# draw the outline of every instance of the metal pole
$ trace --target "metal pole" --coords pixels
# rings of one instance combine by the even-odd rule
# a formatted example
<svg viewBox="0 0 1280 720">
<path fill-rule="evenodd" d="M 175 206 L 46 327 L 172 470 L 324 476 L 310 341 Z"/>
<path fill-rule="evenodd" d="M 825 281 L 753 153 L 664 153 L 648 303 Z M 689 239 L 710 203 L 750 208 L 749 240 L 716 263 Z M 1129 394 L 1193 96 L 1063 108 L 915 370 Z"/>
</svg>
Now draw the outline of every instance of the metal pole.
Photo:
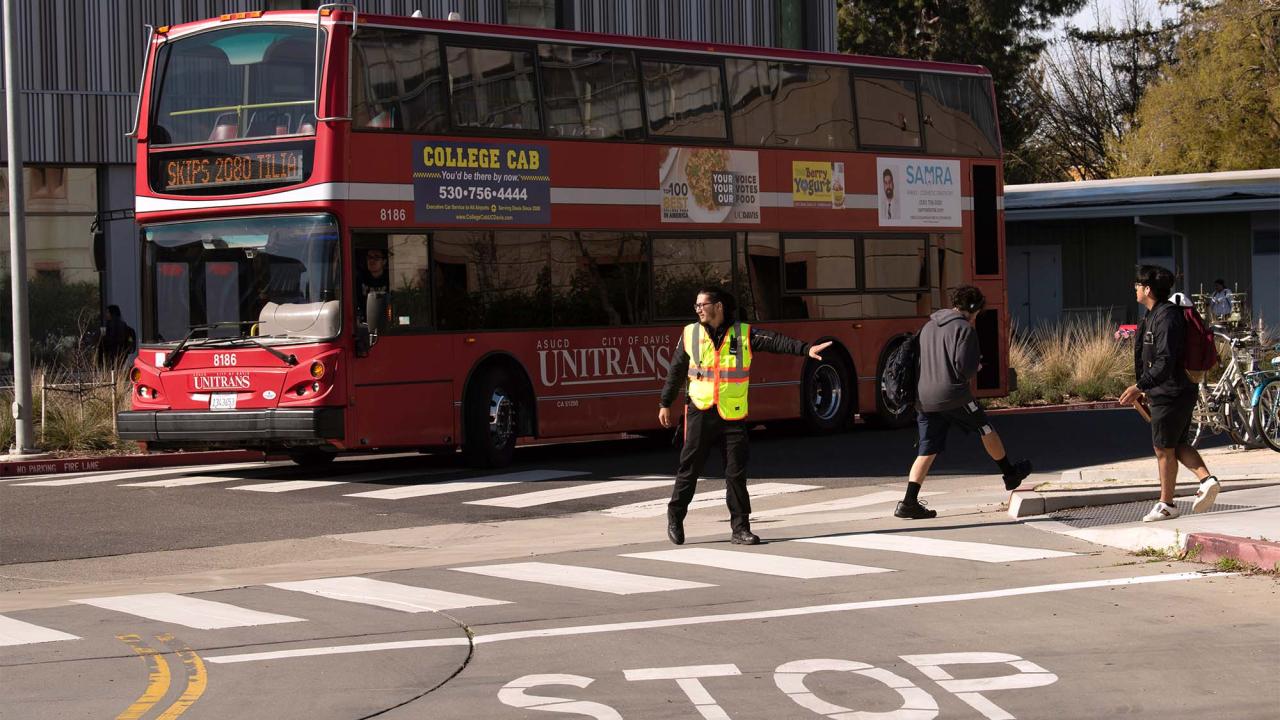
<svg viewBox="0 0 1280 720">
<path fill-rule="evenodd" d="M 20 93 L 18 89 L 18 73 L 16 69 L 15 13 L 13 0 L 3 0 L 4 71 L 5 75 L 10 227 L 10 263 L 12 302 L 14 391 L 13 416 L 15 420 L 15 437 L 14 454 L 36 453 L 32 441 L 32 395 L 29 352 L 29 344 L 23 174 Z"/>
</svg>

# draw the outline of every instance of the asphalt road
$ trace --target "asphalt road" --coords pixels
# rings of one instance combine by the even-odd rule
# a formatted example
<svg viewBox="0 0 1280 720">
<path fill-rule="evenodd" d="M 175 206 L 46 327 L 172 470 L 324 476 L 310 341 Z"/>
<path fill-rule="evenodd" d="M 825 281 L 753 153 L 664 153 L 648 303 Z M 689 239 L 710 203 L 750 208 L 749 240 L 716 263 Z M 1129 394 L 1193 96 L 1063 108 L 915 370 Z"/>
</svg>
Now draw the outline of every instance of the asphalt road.
<svg viewBox="0 0 1280 720">
<path fill-rule="evenodd" d="M 912 448 L 909 433 L 865 432 L 820 438 L 773 432 L 752 438 L 756 529 L 768 542 L 749 548 L 728 544 L 723 501 L 713 497 L 689 516 L 689 543 L 677 549 L 662 538 L 665 481 L 673 451 L 644 441 L 529 448 L 509 470 L 527 479 L 481 479 L 444 457 L 340 462 L 322 476 L 282 467 L 180 473 L 65 485 L 0 484 L 4 560 L 0 576 L 0 718 L 335 718 L 769 718 L 1272 718 L 1280 714 L 1280 628 L 1274 577 L 1222 575 L 1195 564 L 1138 557 L 1018 523 L 999 510 L 1004 494 L 973 438 L 959 437 L 926 491 L 940 518 L 909 523 L 890 516 Z M 1130 414 L 1099 412 L 1068 416 L 1031 415 L 997 421 L 1008 445 L 1049 471 L 1140 455 L 1146 436 Z M 300 480 L 344 485 L 291 485 L 279 493 L 232 488 Z M 435 494 L 395 499 L 351 495 L 420 492 Z M 128 483 L 159 481 L 174 487 L 124 487 Z M 707 481 L 699 492 L 722 490 L 722 483 Z M 557 472 L 584 474 L 531 481 Z"/>
<path fill-rule="evenodd" d="M 547 471 L 584 474 L 523 483 L 518 492 L 554 489 L 587 481 L 674 473 L 676 454 L 668 443 L 638 439 L 521 448 L 512 467 L 494 473 L 468 470 L 456 456 L 417 456 L 386 458 L 352 458 L 315 471 L 285 463 L 224 471 L 216 466 L 182 473 L 221 481 L 177 487 L 131 487 L 167 476 L 154 471 L 91 474 L 81 478 L 17 479 L 0 483 L 0 565 L 126 555 L 445 523 L 479 523 L 597 510 L 619 503 L 665 497 L 666 488 L 593 497 L 522 508 L 472 504 L 513 493 L 509 484 L 391 500 L 351 496 L 363 493 L 452 481 L 503 482 L 508 472 Z M 751 482 L 798 482 L 848 489 L 904 478 L 914 456 L 914 428 L 896 431 L 862 430 L 812 438 L 793 428 L 771 428 L 752 433 Z M 1014 457 L 1031 457 L 1039 474 L 1149 454 L 1146 427 L 1136 414 L 1124 410 L 1006 416 L 993 420 Z M 953 434 L 949 450 L 934 466 L 938 476 L 989 474 L 994 467 L 975 438 Z M 302 481 L 283 492 L 255 491 L 251 488 L 284 481 Z M 711 479 L 703 484 L 708 491 L 724 487 Z M 719 473 L 718 461 L 712 460 L 707 474 Z"/>
</svg>

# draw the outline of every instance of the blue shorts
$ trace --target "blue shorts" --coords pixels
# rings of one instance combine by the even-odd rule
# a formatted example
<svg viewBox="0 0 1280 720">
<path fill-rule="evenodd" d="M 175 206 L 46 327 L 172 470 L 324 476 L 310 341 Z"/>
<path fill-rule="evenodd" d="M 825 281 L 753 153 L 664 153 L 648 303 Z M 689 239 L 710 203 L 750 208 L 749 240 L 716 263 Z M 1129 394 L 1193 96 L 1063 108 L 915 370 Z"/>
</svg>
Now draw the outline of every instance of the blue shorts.
<svg viewBox="0 0 1280 720">
<path fill-rule="evenodd" d="M 917 418 L 919 434 L 918 456 L 934 455 L 945 449 L 947 433 L 953 425 L 959 427 L 967 432 L 975 432 L 984 436 L 994 432 L 981 407 L 975 402 L 970 402 L 961 407 L 937 412 L 917 412 Z"/>
</svg>

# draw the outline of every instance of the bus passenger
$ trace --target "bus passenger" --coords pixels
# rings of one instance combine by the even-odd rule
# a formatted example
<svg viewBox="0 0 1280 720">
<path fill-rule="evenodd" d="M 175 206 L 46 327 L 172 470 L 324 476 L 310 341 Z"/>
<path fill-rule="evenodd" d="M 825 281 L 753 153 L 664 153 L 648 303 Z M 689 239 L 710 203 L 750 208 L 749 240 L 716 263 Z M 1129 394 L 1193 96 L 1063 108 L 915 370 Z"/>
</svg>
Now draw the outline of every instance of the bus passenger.
<svg viewBox="0 0 1280 720">
<path fill-rule="evenodd" d="M 672 496 L 668 506 L 668 539 L 677 546 L 684 543 L 683 522 L 711 447 L 720 445 L 725 461 L 726 498 L 731 520 L 732 544 L 758 545 L 760 538 L 751 532 L 749 521 L 751 507 L 745 479 L 748 456 L 748 405 L 749 371 L 754 351 L 806 356 L 818 360 L 831 341 L 813 345 L 735 321 L 736 301 L 730 293 L 720 287 L 707 287 L 698 292 L 694 308 L 698 321 L 684 327 L 661 396 L 658 419 L 664 429 L 672 426 L 671 406 L 682 382 L 687 380 L 683 444 Z"/>
<path fill-rule="evenodd" d="M 363 263 L 357 269 L 356 295 L 357 315 L 359 319 L 364 319 L 366 299 L 369 292 L 379 292 L 384 293 L 389 290 L 389 283 L 387 269 L 387 251 L 382 248 L 372 248 L 365 251 Z"/>
</svg>

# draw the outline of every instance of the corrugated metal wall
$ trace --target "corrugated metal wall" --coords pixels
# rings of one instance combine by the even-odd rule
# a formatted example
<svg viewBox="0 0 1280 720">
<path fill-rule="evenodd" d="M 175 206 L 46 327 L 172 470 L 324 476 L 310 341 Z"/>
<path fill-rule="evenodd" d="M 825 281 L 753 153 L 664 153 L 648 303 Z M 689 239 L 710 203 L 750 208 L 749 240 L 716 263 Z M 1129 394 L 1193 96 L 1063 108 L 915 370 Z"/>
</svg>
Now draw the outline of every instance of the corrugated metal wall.
<svg viewBox="0 0 1280 720">
<path fill-rule="evenodd" d="M 764 46 L 776 46 L 777 4 L 772 0 L 576 0 L 570 8 L 570 22 L 574 28 L 585 31 Z M 836 14 L 834 0 L 810 0 L 807 8 L 809 28 L 806 35 L 814 40 L 810 49 L 835 52 Z"/>
<path fill-rule="evenodd" d="M 145 38 L 143 24 L 161 25 L 182 23 L 226 13 L 265 8 L 267 0 L 15 0 L 21 61 L 21 86 L 27 99 L 24 131 L 27 163 L 90 164 L 133 163 L 133 142 L 124 136 L 131 124 Z M 776 0 L 564 0 L 565 18 L 573 28 L 588 31 L 756 45 L 774 45 Z M 442 18 L 455 9 L 469 21 L 502 22 L 505 18 L 505 0 L 359 0 L 358 6 L 364 12 L 407 15 L 420 8 L 427 16 Z M 835 50 L 835 0 L 809 0 L 807 36 L 818 50 Z M 7 157 L 7 148 L 0 147 L 0 159 Z"/>
</svg>

